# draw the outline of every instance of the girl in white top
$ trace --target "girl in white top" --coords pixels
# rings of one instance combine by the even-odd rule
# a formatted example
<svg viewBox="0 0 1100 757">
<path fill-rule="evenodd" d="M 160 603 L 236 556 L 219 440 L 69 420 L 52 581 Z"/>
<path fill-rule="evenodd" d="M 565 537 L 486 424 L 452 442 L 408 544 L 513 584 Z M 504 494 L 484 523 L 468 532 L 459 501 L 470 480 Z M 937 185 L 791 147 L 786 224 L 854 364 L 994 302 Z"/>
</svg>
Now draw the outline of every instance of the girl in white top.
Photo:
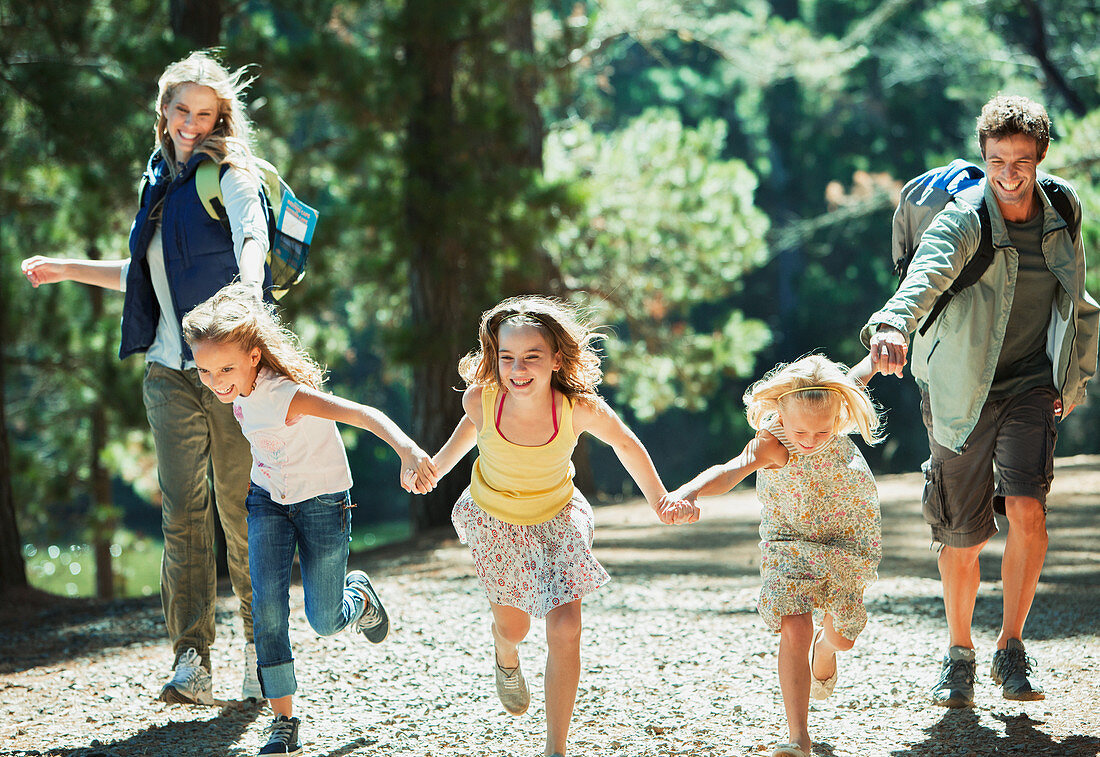
<svg viewBox="0 0 1100 757">
<path fill-rule="evenodd" d="M 233 403 L 233 412 L 251 446 L 253 462 L 247 505 L 254 622 L 260 684 L 276 715 L 259 754 L 300 755 L 299 719 L 292 716 L 292 696 L 297 688 L 288 630 L 290 577 L 296 547 L 299 555 L 307 619 L 319 635 L 332 635 L 350 625 L 375 644 L 385 639 L 389 619 L 365 572 L 346 572 L 351 527 L 350 470 L 335 420 L 369 430 L 392 447 L 401 456 L 403 488 L 422 493 L 435 484 L 437 474 L 429 456 L 381 411 L 319 391 L 324 371 L 300 348 L 294 335 L 280 325 L 273 306 L 259 301 L 253 287 L 233 283 L 191 311 L 183 321 L 183 334 L 193 352 L 201 380 L 222 403 Z"/>
<path fill-rule="evenodd" d="M 779 681 L 789 726 L 789 742 L 775 747 L 771 757 L 808 757 L 812 748 L 807 725 L 809 696 L 822 699 L 830 695 L 837 679 L 836 652 L 850 650 L 868 618 L 863 605 L 863 588 L 874 579 L 881 552 L 879 501 L 875 482 L 865 460 L 848 435 L 857 432 L 869 443 L 878 442 L 879 415 L 864 386 L 876 370 L 869 357 L 850 371 L 820 355 L 810 355 L 793 363 L 778 366 L 750 388 L 744 397 L 749 423 L 758 432 L 738 456 L 724 464 L 711 467 L 667 496 L 665 501 L 685 500 L 693 504 L 699 496 L 724 494 L 753 471 L 762 508 L 760 531 L 762 589 L 757 609 L 769 628 L 779 634 Z M 812 612 L 816 607 L 824 611 L 822 627 L 815 630 Z"/>
</svg>

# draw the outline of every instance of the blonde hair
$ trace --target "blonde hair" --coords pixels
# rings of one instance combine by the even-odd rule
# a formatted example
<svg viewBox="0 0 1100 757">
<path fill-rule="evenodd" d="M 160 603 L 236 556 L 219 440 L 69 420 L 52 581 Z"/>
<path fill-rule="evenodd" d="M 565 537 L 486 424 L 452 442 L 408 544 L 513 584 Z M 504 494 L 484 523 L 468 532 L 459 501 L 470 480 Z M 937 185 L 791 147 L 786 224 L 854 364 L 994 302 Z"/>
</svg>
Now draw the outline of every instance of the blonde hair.
<svg viewBox="0 0 1100 757">
<path fill-rule="evenodd" d="M 849 434 L 857 431 L 869 445 L 882 441 L 880 412 L 869 396 L 865 386 L 848 375 L 848 368 L 817 354 L 804 357 L 792 363 L 778 365 L 750 387 L 743 397 L 749 423 L 756 431 L 767 427 L 777 420 L 782 411 L 795 405 L 819 412 L 830 411 L 836 414 L 837 434 Z"/>
<path fill-rule="evenodd" d="M 194 148 L 194 154 L 206 153 L 218 164 L 227 162 L 239 168 L 252 172 L 251 149 L 252 126 L 241 102 L 241 96 L 253 79 L 248 77 L 247 67 L 242 67 L 231 73 L 217 61 L 211 51 L 195 51 L 185 58 L 169 65 L 159 79 L 156 105 L 157 121 L 154 128 L 155 146 L 164 158 L 172 179 L 178 174 L 174 145 L 168 132 L 164 110 L 172 101 L 181 86 L 192 84 L 208 87 L 214 91 L 218 99 L 218 112 L 214 127 L 208 136 Z"/>
<path fill-rule="evenodd" d="M 479 327 L 479 348 L 460 359 L 458 371 L 468 385 L 490 385 L 501 386 L 498 364 L 499 346 L 499 329 L 504 324 L 533 326 L 542 333 L 552 353 L 560 356 L 561 366 L 552 376 L 551 387 L 572 400 L 597 398 L 596 388 L 602 379 L 599 354 L 594 344 L 601 335 L 576 308 L 557 299 L 540 296 L 521 296 L 508 299 L 482 314 Z"/>
<path fill-rule="evenodd" d="M 262 302 L 254 286 L 233 282 L 190 311 L 183 319 L 182 328 L 183 337 L 190 346 L 205 342 L 237 345 L 246 353 L 257 347 L 261 352 L 260 365 L 297 383 L 320 389 L 324 376 L 324 369 L 316 363 L 300 345 L 296 336 L 282 325 L 273 304 Z"/>
</svg>

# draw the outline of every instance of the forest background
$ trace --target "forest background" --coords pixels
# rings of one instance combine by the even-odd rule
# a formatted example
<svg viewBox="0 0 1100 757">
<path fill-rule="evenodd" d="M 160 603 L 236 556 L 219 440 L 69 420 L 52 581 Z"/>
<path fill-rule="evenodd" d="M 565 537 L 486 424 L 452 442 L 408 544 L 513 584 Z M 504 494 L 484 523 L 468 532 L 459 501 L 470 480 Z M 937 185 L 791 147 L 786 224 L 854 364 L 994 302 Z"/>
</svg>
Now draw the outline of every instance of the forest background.
<svg viewBox="0 0 1100 757">
<path fill-rule="evenodd" d="M 125 257 L 138 177 L 152 147 L 155 81 L 166 64 L 199 47 L 219 47 L 228 66 L 256 65 L 248 99 L 259 154 L 276 164 L 299 196 L 322 213 L 308 275 L 281 303 L 288 322 L 329 371 L 332 391 L 383 408 L 430 451 L 439 447 L 461 415 L 456 360 L 475 345 L 478 313 L 508 295 L 539 292 L 582 303 L 607 327 L 604 394 L 639 433 L 669 487 L 733 455 L 749 435 L 740 398 L 747 385 L 773 365 L 815 350 L 850 364 L 862 357 L 858 329 L 892 292 L 890 217 L 904 180 L 959 156 L 980 161 L 972 124 L 983 102 L 1000 90 L 1045 102 L 1054 122 L 1054 140 L 1043 168 L 1071 181 L 1081 196 L 1092 293 L 1100 283 L 1100 12 L 1093 0 L 696 0 L 375 0 L 0 0 L 0 590 L 30 583 L 63 593 L 134 594 L 156 592 L 159 522 L 155 459 L 140 397 L 142 361 L 116 359 L 122 296 L 69 283 L 33 290 L 18 272 L 21 259 L 36 254 L 103 259 Z M 448 527 L 450 507 L 469 475 L 458 469 L 430 496 L 411 501 L 396 487 L 397 459 L 369 434 L 346 431 L 355 482 L 357 546 Z M 928 453 L 912 381 L 878 378 L 872 392 L 887 409 L 889 439 L 865 453 L 876 472 L 914 470 Z M 608 449 L 582 444 L 576 457 L 579 484 L 599 500 L 629 495 L 630 481 Z M 1060 428 L 1059 455 L 1100 451 L 1096 402 L 1077 410 Z"/>
</svg>

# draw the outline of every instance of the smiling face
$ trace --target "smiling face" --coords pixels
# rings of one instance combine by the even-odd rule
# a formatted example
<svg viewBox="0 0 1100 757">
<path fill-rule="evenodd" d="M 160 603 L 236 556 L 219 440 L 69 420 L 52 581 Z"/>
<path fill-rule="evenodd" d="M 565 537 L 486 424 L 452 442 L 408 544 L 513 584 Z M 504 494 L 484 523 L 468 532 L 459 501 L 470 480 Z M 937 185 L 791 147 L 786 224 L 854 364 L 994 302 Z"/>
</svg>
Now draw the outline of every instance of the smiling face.
<svg viewBox="0 0 1100 757">
<path fill-rule="evenodd" d="M 500 326 L 498 334 L 498 353 L 497 366 L 501 384 L 505 390 L 519 397 L 530 397 L 549 392 L 553 372 L 561 366 L 560 355 L 552 352 L 547 340 L 540 328 L 527 324 L 514 324 L 506 322 Z"/>
<path fill-rule="evenodd" d="M 795 400 L 787 402 L 784 410 L 780 412 L 779 419 L 788 440 L 803 454 L 809 454 L 820 448 L 837 433 L 837 414 L 834 408 L 815 406 Z"/>
<path fill-rule="evenodd" d="M 186 82 L 178 87 L 170 102 L 163 106 L 162 112 L 166 120 L 165 127 L 175 149 L 175 157 L 178 162 L 185 163 L 190 159 L 196 145 L 202 142 L 212 131 L 218 120 L 219 102 L 217 95 L 211 87 Z"/>
<path fill-rule="evenodd" d="M 1038 166 L 1044 156 L 1038 153 L 1038 143 L 1034 138 L 1023 134 L 1014 134 L 999 138 L 987 138 L 984 149 L 985 171 L 1003 216 L 1007 221 L 1024 222 L 1033 217 L 1039 206 L 1035 190 Z"/>
<path fill-rule="evenodd" d="M 217 398 L 224 403 L 229 403 L 239 396 L 248 396 L 251 392 L 256 380 L 261 353 L 259 347 L 247 352 L 235 344 L 204 341 L 192 345 L 192 352 L 201 381 L 212 390 Z"/>
</svg>

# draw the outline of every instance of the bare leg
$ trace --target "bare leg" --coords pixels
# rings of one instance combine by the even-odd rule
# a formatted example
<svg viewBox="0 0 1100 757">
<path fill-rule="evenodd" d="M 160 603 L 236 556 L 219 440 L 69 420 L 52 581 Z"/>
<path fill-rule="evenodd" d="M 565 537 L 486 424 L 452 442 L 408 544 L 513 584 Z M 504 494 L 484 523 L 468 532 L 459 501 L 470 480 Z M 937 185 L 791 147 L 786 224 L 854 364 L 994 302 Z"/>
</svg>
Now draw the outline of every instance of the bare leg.
<svg viewBox="0 0 1100 757">
<path fill-rule="evenodd" d="M 817 647 L 813 657 L 814 669 L 811 671 L 814 677 L 820 681 L 827 681 L 836 671 L 836 652 L 849 650 L 854 646 L 854 642 L 839 634 L 834 628 L 833 619 L 830 614 L 826 614 L 824 621 L 824 631 L 817 642 Z"/>
<path fill-rule="evenodd" d="M 546 624 L 548 655 L 545 676 L 547 730 L 546 755 L 565 754 L 567 737 L 576 697 L 580 673 L 581 602 L 578 600 L 554 609 L 547 615 Z"/>
<path fill-rule="evenodd" d="M 950 637 L 949 646 L 960 646 L 970 649 L 974 648 L 971 632 L 972 618 L 980 581 L 979 555 L 987 541 L 975 546 L 963 548 L 943 546 L 939 556 L 938 564 L 941 577 L 946 618 Z"/>
<path fill-rule="evenodd" d="M 1003 592 L 1003 617 L 1001 630 L 996 643 L 997 649 L 1004 649 L 1009 638 L 1022 639 L 1022 631 L 1033 601 L 1048 545 L 1045 516 L 1042 504 L 1036 499 L 1029 497 L 1006 497 L 1006 510 L 1009 526 L 1001 569 Z"/>
<path fill-rule="evenodd" d="M 275 715 L 282 715 L 288 718 L 292 717 L 292 709 L 293 696 L 289 695 L 284 697 L 268 699 L 270 706 Z"/>
<path fill-rule="evenodd" d="M 788 725 L 790 743 L 796 744 L 809 755 L 812 745 L 808 731 L 809 675 L 808 654 L 814 631 L 811 612 L 802 614 L 782 616 L 778 662 L 779 679 Z"/>
<path fill-rule="evenodd" d="M 513 607 L 490 603 L 492 609 L 494 621 L 492 627 L 495 646 L 497 663 L 503 668 L 513 668 L 519 665 L 518 646 L 526 636 L 530 628 L 531 620 L 529 615 L 521 610 Z"/>
</svg>

